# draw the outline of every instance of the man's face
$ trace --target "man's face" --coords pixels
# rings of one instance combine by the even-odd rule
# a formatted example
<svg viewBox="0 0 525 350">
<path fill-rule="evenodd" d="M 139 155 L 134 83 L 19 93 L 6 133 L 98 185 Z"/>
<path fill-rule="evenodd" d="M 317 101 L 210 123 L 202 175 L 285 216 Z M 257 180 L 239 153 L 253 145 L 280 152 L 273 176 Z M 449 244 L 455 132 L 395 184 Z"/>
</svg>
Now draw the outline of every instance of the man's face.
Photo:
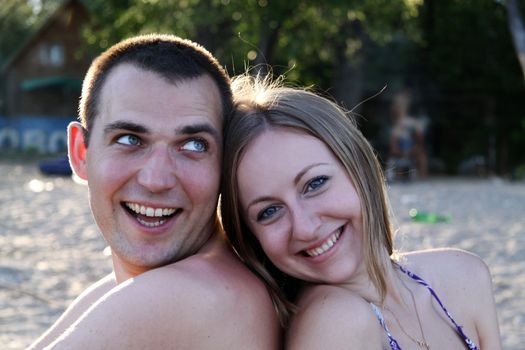
<svg viewBox="0 0 525 350">
<path fill-rule="evenodd" d="M 222 137 L 221 103 L 217 86 L 208 75 L 172 84 L 155 73 L 143 70 L 128 64 L 121 64 L 111 72 L 103 87 L 99 104 L 99 113 L 93 127 L 87 152 L 86 165 L 92 212 L 101 231 L 117 259 L 138 272 L 179 260 L 193 254 L 200 249 L 213 232 L 219 185 Z"/>
</svg>

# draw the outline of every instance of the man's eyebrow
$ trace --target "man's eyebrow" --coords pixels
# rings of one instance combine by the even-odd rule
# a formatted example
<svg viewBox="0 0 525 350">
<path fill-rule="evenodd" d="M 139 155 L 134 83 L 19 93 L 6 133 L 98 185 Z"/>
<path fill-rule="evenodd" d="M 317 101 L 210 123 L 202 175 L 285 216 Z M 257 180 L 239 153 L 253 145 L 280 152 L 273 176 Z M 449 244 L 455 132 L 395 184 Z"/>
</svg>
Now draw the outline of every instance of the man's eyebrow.
<svg viewBox="0 0 525 350">
<path fill-rule="evenodd" d="M 148 133 L 149 129 L 141 124 L 137 124 L 132 122 L 124 121 L 116 121 L 105 126 L 104 131 L 105 135 L 113 131 L 118 130 L 125 130 L 137 133 Z"/>
<path fill-rule="evenodd" d="M 176 134 L 187 135 L 191 135 L 201 133 L 207 133 L 211 135 L 218 143 L 220 139 L 220 135 L 218 130 L 211 125 L 207 123 L 198 123 L 200 124 L 187 125 L 180 128 L 176 130 Z M 104 133 L 107 134 L 113 131 L 118 130 L 124 130 L 136 133 L 140 133 L 145 134 L 150 132 L 150 129 L 143 125 L 127 121 L 116 121 L 105 126 Z"/>
<path fill-rule="evenodd" d="M 178 135 L 179 134 L 187 134 L 189 135 L 201 133 L 207 133 L 211 135 L 217 142 L 220 140 L 220 135 L 218 130 L 211 125 L 207 123 L 200 123 L 198 124 L 188 125 L 181 128 L 177 130 Z"/>
</svg>

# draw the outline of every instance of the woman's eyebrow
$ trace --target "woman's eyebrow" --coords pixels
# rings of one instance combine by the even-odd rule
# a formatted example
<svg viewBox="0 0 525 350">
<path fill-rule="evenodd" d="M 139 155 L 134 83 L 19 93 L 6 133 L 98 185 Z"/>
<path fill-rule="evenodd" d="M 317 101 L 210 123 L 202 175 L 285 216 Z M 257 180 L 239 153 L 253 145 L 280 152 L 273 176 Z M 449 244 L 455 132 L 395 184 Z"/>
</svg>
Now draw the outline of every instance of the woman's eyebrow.
<svg viewBox="0 0 525 350">
<path fill-rule="evenodd" d="M 274 198 L 272 197 L 266 196 L 262 196 L 254 199 L 246 206 L 246 210 L 248 211 L 252 206 L 261 202 L 270 201 L 274 200 Z"/>
<path fill-rule="evenodd" d="M 312 168 L 318 166 L 323 165 L 327 165 L 327 163 L 319 162 L 320 163 L 315 163 L 308 166 L 303 169 L 295 176 L 294 180 L 294 184 L 297 185 L 302 177 Z"/>
</svg>

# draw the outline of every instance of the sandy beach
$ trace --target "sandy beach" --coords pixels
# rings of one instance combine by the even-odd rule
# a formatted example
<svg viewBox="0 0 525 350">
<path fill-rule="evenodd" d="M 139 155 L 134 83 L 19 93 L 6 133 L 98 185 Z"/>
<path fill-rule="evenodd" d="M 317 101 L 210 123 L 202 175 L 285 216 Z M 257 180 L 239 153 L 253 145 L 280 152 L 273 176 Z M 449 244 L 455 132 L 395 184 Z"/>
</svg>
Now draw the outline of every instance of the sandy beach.
<svg viewBox="0 0 525 350">
<path fill-rule="evenodd" d="M 106 245 L 98 232 L 89 210 L 86 186 L 78 184 L 68 177 L 48 177 L 40 174 L 35 163 L 11 164 L 0 161 L 0 349 L 12 350 L 23 349 L 52 324 L 70 302 L 89 285 L 111 271 L 110 259 L 105 252 Z M 478 255 L 489 265 L 492 272 L 500 326 L 504 350 L 522 350 L 525 343 L 525 223 L 525 182 L 509 182 L 499 179 L 466 179 L 442 178 L 420 182 L 391 184 L 389 190 L 399 230 L 396 240 L 401 250 L 409 250 L 451 246 L 468 250 Z M 408 214 L 411 209 L 451 216 L 451 222 L 433 224 L 412 222 Z"/>
</svg>

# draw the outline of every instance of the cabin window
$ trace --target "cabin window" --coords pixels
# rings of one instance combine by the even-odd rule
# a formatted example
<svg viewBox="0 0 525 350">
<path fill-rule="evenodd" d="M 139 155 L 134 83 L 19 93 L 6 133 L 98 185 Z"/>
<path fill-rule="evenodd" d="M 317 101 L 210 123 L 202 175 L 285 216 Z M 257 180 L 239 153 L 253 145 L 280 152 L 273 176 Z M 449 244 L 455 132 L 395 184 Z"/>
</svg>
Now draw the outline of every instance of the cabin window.
<svg viewBox="0 0 525 350">
<path fill-rule="evenodd" d="M 39 60 L 42 66 L 63 66 L 65 59 L 64 52 L 64 48 L 62 44 L 57 43 L 49 44 L 45 43 L 40 46 L 39 53 Z"/>
<path fill-rule="evenodd" d="M 50 49 L 50 54 L 49 52 L 50 60 L 50 64 L 54 66 L 61 66 L 64 62 L 64 49 L 62 45 L 60 44 L 53 44 Z"/>
</svg>

